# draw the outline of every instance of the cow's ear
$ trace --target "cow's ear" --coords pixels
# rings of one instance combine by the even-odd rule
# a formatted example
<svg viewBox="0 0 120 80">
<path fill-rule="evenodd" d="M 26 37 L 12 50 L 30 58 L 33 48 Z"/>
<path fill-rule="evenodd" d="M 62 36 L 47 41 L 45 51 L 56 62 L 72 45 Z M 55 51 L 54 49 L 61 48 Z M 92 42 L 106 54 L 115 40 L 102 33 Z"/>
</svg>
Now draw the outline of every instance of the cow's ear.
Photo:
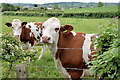
<svg viewBox="0 0 120 80">
<path fill-rule="evenodd" d="M 12 24 L 8 22 L 4 24 L 7 25 L 9 27 L 13 26 L 12 25 Z"/>
<path fill-rule="evenodd" d="M 27 24 L 27 22 L 22 22 L 21 25 L 23 26 Z"/>
<path fill-rule="evenodd" d="M 62 26 L 60 30 L 63 32 L 72 31 L 73 30 L 73 26 L 71 25 L 64 25 L 63 28 Z"/>
</svg>

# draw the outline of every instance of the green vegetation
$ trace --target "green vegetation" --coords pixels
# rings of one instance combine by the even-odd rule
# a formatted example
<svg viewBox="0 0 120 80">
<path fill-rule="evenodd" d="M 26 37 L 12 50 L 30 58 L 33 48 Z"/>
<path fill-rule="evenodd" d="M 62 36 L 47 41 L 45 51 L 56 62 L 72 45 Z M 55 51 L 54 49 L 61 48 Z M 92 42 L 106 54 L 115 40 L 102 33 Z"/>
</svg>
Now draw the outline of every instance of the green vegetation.
<svg viewBox="0 0 120 80">
<path fill-rule="evenodd" d="M 40 13 L 36 12 L 38 13 L 32 12 L 27 13 L 29 12 L 4 12 L 3 15 L 11 15 L 16 16 L 14 15 L 23 16 L 38 16 L 42 17 L 40 16 L 53 17 L 70 17 L 83 18 L 114 18 L 118 16 L 119 16 L 120 13 L 118 12 L 90 12 L 76 13 L 60 13 L 62 12 L 56 13 L 57 12 L 53 13 L 55 12 Z"/>
<path fill-rule="evenodd" d="M 36 55 L 37 51 L 32 52 L 30 51 L 24 51 L 24 53 L 22 48 L 21 50 L 21 44 L 20 40 L 14 37 L 12 36 L 14 35 L 8 34 L 4 34 L 4 36 L 3 34 L 1 38 L 0 36 L 0 40 L 2 38 L 1 42 L 0 43 L 1 48 L 2 48 L 0 53 L 1 57 L 4 62 L 9 64 L 9 67 L 7 72 L 6 75 L 3 76 L 6 78 L 8 78 L 8 76 L 10 73 L 12 69 L 14 64 L 19 64 L 23 62 L 24 61 L 29 62 L 29 60 L 25 58 L 29 58 L 28 57 L 32 60 L 31 61 L 36 59 L 35 57 L 35 53 Z"/>
<path fill-rule="evenodd" d="M 15 6 L 11 4 L 2 3 L 2 11 L 1 9 L 2 13 L 4 11 L 15 11 L 20 10 L 20 7 L 19 6 Z"/>
<path fill-rule="evenodd" d="M 92 60 L 94 61 L 90 62 L 94 65 L 91 66 L 91 69 L 95 75 L 96 73 L 99 78 L 104 72 L 104 74 L 108 74 L 108 78 L 112 78 L 116 79 L 116 80 L 120 78 L 120 56 L 118 50 L 119 47 L 120 49 L 120 44 L 119 40 L 118 35 L 120 32 L 118 30 L 117 24 L 115 19 L 107 26 L 100 27 L 103 29 L 100 29 L 99 33 L 98 31 L 98 35 L 99 37 L 95 39 L 96 44 L 95 42 L 96 46 L 97 44 L 98 51 L 97 55 L 93 55 L 98 57 Z"/>
<path fill-rule="evenodd" d="M 77 13 L 86 12 L 118 12 L 118 6 L 109 6 L 107 7 L 97 7 L 91 8 L 87 8 L 73 9 L 68 9 L 62 11 L 66 12 L 73 12 Z"/>
<path fill-rule="evenodd" d="M 97 7 L 103 7 L 103 3 L 102 2 L 98 2 Z"/>
<path fill-rule="evenodd" d="M 87 19 L 73 18 L 59 18 L 61 17 L 57 18 L 60 19 L 61 23 L 61 25 L 69 24 L 74 26 L 74 31 L 80 32 L 91 33 L 97 33 L 98 29 L 98 26 L 103 26 L 110 22 L 112 19 Z M 12 22 L 13 19 L 20 19 L 23 23 L 23 21 L 34 22 L 43 22 L 49 18 L 47 17 L 33 17 L 19 16 L 7 16 L 3 15 L 2 18 L 2 32 L 5 33 L 11 33 L 12 32 L 12 28 L 5 26 L 5 23 L 8 22 Z"/>
</svg>

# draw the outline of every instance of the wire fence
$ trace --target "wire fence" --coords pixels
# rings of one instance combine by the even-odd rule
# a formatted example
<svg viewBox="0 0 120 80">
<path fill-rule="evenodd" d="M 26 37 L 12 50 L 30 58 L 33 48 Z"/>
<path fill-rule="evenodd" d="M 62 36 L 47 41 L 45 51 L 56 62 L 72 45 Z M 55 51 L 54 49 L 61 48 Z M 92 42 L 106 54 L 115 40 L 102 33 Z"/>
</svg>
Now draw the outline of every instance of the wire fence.
<svg viewBox="0 0 120 80">
<path fill-rule="evenodd" d="M 61 67 L 51 66 L 47 66 L 43 65 L 45 66 L 34 65 L 28 64 L 28 66 L 27 64 L 28 68 L 35 68 L 48 69 L 60 69 L 73 70 L 87 70 L 89 69 L 82 68 L 68 67 L 65 68 Z M 57 49 L 68 50 L 72 49 L 70 50 L 77 50 L 75 49 L 79 50 L 83 50 L 83 48 L 57 48 Z M 35 49 L 39 49 L 41 48 L 37 46 L 36 48 L 35 46 Z M 15 67 L 19 64 L 13 64 L 14 66 Z M 89 50 L 97 50 L 95 49 L 86 49 Z M 10 74 L 13 76 L 15 76 L 15 74 Z M 14 70 L 10 69 L 12 70 L 10 71 L 15 71 L 15 68 Z M 9 63 L 8 66 L 10 65 Z M 85 50 L 85 49 L 84 48 L 84 50 Z M 3 66 L 4 66 L 4 65 L 3 64 Z M 38 70 L 38 72 L 39 72 L 39 71 Z M 55 48 L 55 49 L 56 49 L 56 48 Z"/>
</svg>

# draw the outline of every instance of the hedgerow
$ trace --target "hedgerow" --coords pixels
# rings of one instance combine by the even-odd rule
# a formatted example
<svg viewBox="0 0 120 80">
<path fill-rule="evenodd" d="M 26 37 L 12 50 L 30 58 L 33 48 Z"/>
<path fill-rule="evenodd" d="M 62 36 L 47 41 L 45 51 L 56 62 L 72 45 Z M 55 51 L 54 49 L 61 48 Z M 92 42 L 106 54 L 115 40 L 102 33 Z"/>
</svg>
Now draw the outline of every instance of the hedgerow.
<svg viewBox="0 0 120 80">
<path fill-rule="evenodd" d="M 58 13 L 48 12 L 44 13 L 34 12 L 27 12 L 29 13 L 25 12 L 3 12 L 3 15 L 11 15 L 15 16 L 13 15 L 26 16 L 41 16 L 54 17 L 70 17 L 83 18 L 113 18 L 118 16 L 119 18 L 120 13 L 118 12 L 88 12 L 74 13 L 66 13 L 62 12 L 64 13 L 60 12 Z"/>
<path fill-rule="evenodd" d="M 120 44 L 119 40 L 120 40 L 118 37 L 118 33 L 119 35 L 120 33 L 118 30 L 117 23 L 115 21 L 114 19 L 108 26 L 105 26 L 101 27 L 100 31 L 98 33 L 98 38 L 94 39 L 95 44 L 97 45 L 98 53 L 95 55 L 92 56 L 97 56 L 97 58 L 94 58 L 93 61 L 89 62 L 92 63 L 92 66 L 90 66 L 92 71 L 93 71 L 94 74 L 97 74 L 98 78 L 99 77 L 104 74 L 108 74 L 107 75 L 106 77 L 110 78 L 119 79 L 120 77 L 120 57 L 118 49 L 120 48 Z"/>
</svg>

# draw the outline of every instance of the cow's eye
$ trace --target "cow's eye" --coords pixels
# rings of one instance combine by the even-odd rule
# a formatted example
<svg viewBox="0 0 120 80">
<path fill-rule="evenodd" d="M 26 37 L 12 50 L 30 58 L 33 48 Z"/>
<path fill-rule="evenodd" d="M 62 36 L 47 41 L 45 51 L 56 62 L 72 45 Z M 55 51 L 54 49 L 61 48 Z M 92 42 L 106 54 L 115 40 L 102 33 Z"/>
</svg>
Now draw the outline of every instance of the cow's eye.
<svg viewBox="0 0 120 80">
<path fill-rule="evenodd" d="M 44 29 L 44 26 L 43 27 Z"/>
<path fill-rule="evenodd" d="M 55 28 L 56 33 L 59 29 L 60 28 Z"/>
</svg>

